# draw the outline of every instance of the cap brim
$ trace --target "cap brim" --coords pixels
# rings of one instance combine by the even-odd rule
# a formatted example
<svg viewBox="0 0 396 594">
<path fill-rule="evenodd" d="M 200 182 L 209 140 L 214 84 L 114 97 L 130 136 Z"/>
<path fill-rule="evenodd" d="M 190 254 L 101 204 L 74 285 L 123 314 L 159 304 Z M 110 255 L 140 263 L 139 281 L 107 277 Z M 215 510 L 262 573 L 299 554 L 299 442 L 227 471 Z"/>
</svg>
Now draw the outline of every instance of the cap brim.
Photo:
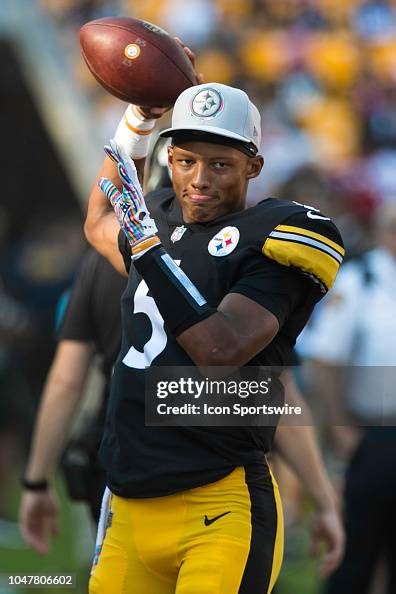
<svg viewBox="0 0 396 594">
<path fill-rule="evenodd" d="M 238 134 L 228 131 L 223 128 L 218 128 L 210 126 L 205 127 L 201 126 L 191 126 L 187 127 L 182 127 L 169 128 L 164 130 L 159 133 L 159 136 L 164 137 L 172 137 L 175 133 L 180 132 L 197 131 L 233 139 L 238 140 L 245 143 L 251 143 L 251 140 Z"/>
</svg>

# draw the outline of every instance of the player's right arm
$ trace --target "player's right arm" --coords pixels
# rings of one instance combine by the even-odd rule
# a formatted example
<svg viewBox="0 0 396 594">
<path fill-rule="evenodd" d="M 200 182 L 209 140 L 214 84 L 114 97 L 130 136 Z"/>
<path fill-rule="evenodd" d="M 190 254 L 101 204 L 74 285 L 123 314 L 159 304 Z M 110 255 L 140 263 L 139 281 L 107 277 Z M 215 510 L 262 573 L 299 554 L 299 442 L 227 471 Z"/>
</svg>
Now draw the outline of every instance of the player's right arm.
<svg viewBox="0 0 396 594">
<path fill-rule="evenodd" d="M 98 179 L 103 176 L 111 180 L 115 185 L 121 189 L 120 180 L 117 169 L 114 163 L 110 158 L 106 157 L 99 172 L 98 178 L 95 181 L 89 198 L 87 214 L 84 229 L 86 237 L 90 244 L 102 255 L 107 258 L 116 270 L 125 276 L 127 275 L 123 259 L 118 248 L 118 236 L 120 229 L 120 224 L 111 206 L 98 185 Z"/>
<path fill-rule="evenodd" d="M 110 158 L 106 157 L 96 178 L 90 194 L 86 219 L 84 229 L 86 237 L 90 244 L 113 265 L 115 269 L 123 275 L 128 276 L 118 245 L 118 237 L 120 230 L 120 224 L 111 206 L 98 185 L 98 181 L 102 178 L 108 179 L 122 192 L 122 187 L 116 165 Z M 133 160 L 140 183 L 143 183 L 144 170 L 146 157 L 148 151 L 149 137 L 154 128 L 155 120 L 163 115 L 165 108 L 147 108 L 129 105 L 115 133 L 115 138 L 117 142 Z"/>
<path fill-rule="evenodd" d="M 127 273 L 118 245 L 118 238 L 120 226 L 111 206 L 101 191 L 98 185 L 100 178 L 107 178 L 121 191 L 120 179 L 116 167 L 112 161 L 106 157 L 95 181 L 89 199 L 87 215 L 84 229 L 87 240 L 98 252 L 108 259 L 115 269 L 126 277 Z M 126 110 L 117 128 L 114 139 L 125 151 L 134 162 L 141 186 L 143 183 L 145 162 L 148 152 L 150 135 L 153 131 L 156 122 L 170 107 L 149 107 L 129 105 Z M 195 54 L 179 38 L 175 37 L 176 42 L 181 46 L 195 69 Z M 196 83 L 199 84 L 203 82 L 202 74 L 196 72 Z"/>
</svg>

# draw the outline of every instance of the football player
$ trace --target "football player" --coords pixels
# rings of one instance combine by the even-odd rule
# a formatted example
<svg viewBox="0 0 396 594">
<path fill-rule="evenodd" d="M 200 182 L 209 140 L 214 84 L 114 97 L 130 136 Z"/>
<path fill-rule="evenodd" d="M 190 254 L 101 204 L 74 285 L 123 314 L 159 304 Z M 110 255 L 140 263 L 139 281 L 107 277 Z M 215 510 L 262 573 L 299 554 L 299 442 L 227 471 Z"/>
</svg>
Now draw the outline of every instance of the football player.
<svg viewBox="0 0 396 594">
<path fill-rule="evenodd" d="M 109 490 L 104 501 L 107 506 L 90 585 L 90 594 L 102 592 L 205 594 L 260 594 L 271 592 L 281 566 L 283 536 L 279 492 L 264 458 L 273 441 L 274 427 L 145 427 L 145 370 L 151 366 L 286 366 L 294 343 L 316 304 L 332 285 L 344 254 L 341 237 L 330 219 L 310 206 L 267 198 L 254 207 L 246 208 L 247 183 L 261 172 L 262 166 L 259 112 L 243 91 L 213 82 L 186 89 L 176 101 L 171 127 L 161 134 L 172 139 L 168 157 L 174 187 L 143 196 L 139 182 L 148 148 L 147 139 L 154 126 L 154 112 L 130 105 L 110 147 L 90 199 L 85 229 L 88 240 L 120 270 L 130 275 L 122 301 L 123 344 L 115 366 L 101 458 L 106 467 Z M 275 373 L 273 382 L 281 389 Z"/>
</svg>

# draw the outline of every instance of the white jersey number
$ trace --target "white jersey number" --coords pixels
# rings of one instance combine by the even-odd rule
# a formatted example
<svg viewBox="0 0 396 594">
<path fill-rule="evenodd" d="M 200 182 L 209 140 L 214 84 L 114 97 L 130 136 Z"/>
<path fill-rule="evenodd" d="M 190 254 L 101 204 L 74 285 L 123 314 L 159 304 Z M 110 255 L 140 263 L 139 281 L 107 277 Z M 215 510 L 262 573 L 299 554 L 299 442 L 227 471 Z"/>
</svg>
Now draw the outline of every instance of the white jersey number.
<svg viewBox="0 0 396 594">
<path fill-rule="evenodd" d="M 123 359 L 123 363 L 130 368 L 143 369 L 150 366 L 153 360 L 165 349 L 167 342 L 167 336 L 164 327 L 164 321 L 158 309 L 154 299 L 148 295 L 149 290 L 146 282 L 142 280 L 138 286 L 134 296 L 134 307 L 133 314 L 143 313 L 147 315 L 152 326 L 152 334 L 148 342 L 144 345 L 143 352 L 138 351 L 133 345 Z M 180 259 L 175 263 L 180 266 Z"/>
</svg>

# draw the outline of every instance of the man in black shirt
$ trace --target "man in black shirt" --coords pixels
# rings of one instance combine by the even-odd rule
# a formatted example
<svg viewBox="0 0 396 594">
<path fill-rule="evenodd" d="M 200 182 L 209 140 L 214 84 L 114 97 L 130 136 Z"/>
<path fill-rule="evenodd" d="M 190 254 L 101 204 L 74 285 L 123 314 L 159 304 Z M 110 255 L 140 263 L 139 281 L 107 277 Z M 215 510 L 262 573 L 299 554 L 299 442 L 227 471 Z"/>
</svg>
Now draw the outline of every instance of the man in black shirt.
<svg viewBox="0 0 396 594">
<path fill-rule="evenodd" d="M 26 542 L 41 553 L 48 553 L 48 536 L 57 532 L 58 520 L 58 501 L 50 482 L 84 392 L 85 383 L 94 355 L 100 355 L 105 385 L 100 410 L 90 426 L 90 438 L 92 453 L 83 472 L 73 479 L 73 490 L 88 499 L 93 517 L 98 520 L 100 505 L 105 485 L 104 473 L 95 460 L 103 430 L 106 401 L 112 367 L 119 351 L 121 336 L 120 299 L 127 281 L 101 256 L 91 248 L 83 258 L 72 288 L 57 336 L 58 344 L 54 359 L 47 377 L 36 421 L 29 459 L 23 481 L 24 489 L 20 509 L 20 526 Z M 88 456 L 89 452 L 85 451 L 83 456 Z"/>
<path fill-rule="evenodd" d="M 174 189 L 155 192 L 144 200 L 130 156 L 134 157 L 141 173 L 144 155 L 137 143 L 125 141 L 128 130 L 143 136 L 152 128 L 149 111 L 134 107 L 116 136 L 100 174 L 99 186 L 92 190 L 85 229 L 89 241 L 121 271 L 129 270 L 128 284 L 122 300 L 122 348 L 115 367 L 101 456 L 107 470 L 111 510 L 101 527 L 105 543 L 99 540 L 90 587 L 90 592 L 216 593 L 256 594 L 271 591 L 280 569 L 282 549 L 282 524 L 278 493 L 263 456 L 271 448 L 273 428 L 229 427 L 145 427 L 145 368 L 152 366 L 190 365 L 207 366 L 286 365 L 296 339 L 317 302 L 332 284 L 344 253 L 339 233 L 329 219 L 309 206 L 268 199 L 246 210 L 246 193 L 249 180 L 259 175 L 264 161 L 258 153 L 261 126 L 258 111 L 243 91 L 215 83 L 188 88 L 176 101 L 171 128 L 163 133 L 173 138 L 168 154 Z M 126 188 L 120 194 L 118 171 Z"/>
<path fill-rule="evenodd" d="M 57 334 L 58 341 L 69 340 L 88 342 L 95 345 L 95 351 L 101 355 L 101 367 L 104 377 L 109 381 L 114 362 L 119 351 L 121 335 L 120 324 L 120 310 L 117 305 L 126 286 L 126 279 L 114 270 L 108 262 L 93 249 L 89 249 L 84 256 L 74 282 L 64 315 L 62 316 Z"/>
</svg>

